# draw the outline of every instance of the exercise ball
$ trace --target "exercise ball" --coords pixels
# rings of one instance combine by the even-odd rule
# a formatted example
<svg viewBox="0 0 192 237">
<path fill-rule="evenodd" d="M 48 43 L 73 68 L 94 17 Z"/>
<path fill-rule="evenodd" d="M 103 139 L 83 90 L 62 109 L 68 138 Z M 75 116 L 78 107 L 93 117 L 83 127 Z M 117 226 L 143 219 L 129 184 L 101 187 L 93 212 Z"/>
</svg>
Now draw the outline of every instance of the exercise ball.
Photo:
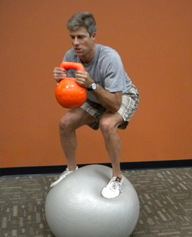
<svg viewBox="0 0 192 237">
<path fill-rule="evenodd" d="M 58 83 L 58 84 L 55 91 L 55 94 L 57 102 L 63 107 L 66 108 L 77 108 L 81 106 L 86 101 L 87 97 L 87 93 L 86 89 L 78 84 L 75 80 L 75 78 L 66 78 L 62 80 Z M 84 68 L 82 64 L 78 63 L 66 62 L 62 62 L 60 66 L 60 67 L 65 69 L 67 70 L 71 69 L 75 70 L 84 71 Z"/>
<path fill-rule="evenodd" d="M 112 169 L 102 165 L 89 165 L 81 168 L 70 174 L 57 185 L 51 189 L 47 196 L 45 204 L 45 214 L 48 225 L 53 233 L 57 237 L 129 237 L 134 230 L 138 221 L 140 209 L 138 196 L 132 184 L 123 176 L 124 181 L 123 184 L 123 191 L 118 198 L 111 199 L 107 199 L 101 196 L 101 191 L 106 184 L 108 183 L 112 176 Z"/>
</svg>

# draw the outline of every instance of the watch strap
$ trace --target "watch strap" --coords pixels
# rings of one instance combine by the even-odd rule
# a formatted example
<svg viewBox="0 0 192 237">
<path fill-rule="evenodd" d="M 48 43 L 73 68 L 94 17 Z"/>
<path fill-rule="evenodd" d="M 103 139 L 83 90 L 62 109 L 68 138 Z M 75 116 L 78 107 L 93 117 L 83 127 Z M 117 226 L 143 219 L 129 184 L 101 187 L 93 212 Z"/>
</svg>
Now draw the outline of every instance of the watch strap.
<svg viewBox="0 0 192 237">
<path fill-rule="evenodd" d="M 95 82 L 91 84 L 91 88 L 87 88 L 88 91 L 92 91 L 96 90 L 97 86 L 97 84 Z M 96 88 L 94 90 L 93 87 L 94 83 L 96 86 Z"/>
</svg>

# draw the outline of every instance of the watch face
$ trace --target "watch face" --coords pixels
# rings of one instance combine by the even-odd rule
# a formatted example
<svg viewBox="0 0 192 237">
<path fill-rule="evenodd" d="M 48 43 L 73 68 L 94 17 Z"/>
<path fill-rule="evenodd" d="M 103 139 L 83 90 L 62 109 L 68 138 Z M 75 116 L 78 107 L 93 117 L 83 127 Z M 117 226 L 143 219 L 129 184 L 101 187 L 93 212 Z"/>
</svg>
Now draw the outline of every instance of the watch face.
<svg viewBox="0 0 192 237">
<path fill-rule="evenodd" d="M 97 89 L 97 87 L 96 83 L 93 83 L 92 85 L 92 89 L 95 90 Z"/>
</svg>

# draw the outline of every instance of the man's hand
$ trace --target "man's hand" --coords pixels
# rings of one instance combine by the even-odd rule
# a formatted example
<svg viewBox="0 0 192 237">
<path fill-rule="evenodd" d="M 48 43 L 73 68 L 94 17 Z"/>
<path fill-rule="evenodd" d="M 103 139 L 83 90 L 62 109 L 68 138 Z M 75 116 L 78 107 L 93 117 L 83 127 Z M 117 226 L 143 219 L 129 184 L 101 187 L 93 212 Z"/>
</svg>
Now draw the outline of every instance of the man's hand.
<svg viewBox="0 0 192 237">
<path fill-rule="evenodd" d="M 90 77 L 88 72 L 77 71 L 75 75 L 76 81 L 79 85 L 86 88 L 90 88 L 92 83 L 94 83 L 94 80 Z"/>
<path fill-rule="evenodd" d="M 67 70 L 59 67 L 55 67 L 53 71 L 54 78 L 58 84 L 62 79 L 63 79 L 67 77 L 68 77 L 68 73 Z"/>
</svg>

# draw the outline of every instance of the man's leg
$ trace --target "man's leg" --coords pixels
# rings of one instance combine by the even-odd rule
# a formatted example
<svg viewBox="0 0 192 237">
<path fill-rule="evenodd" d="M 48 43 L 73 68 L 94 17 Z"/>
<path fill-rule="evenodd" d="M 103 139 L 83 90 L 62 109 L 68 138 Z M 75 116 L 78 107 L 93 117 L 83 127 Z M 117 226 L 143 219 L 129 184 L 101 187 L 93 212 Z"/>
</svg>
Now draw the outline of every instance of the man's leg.
<svg viewBox="0 0 192 237">
<path fill-rule="evenodd" d="M 119 125 L 123 123 L 123 120 L 120 114 L 116 113 L 114 114 L 107 112 L 105 112 L 100 121 L 100 128 L 102 132 L 105 141 L 105 145 L 109 156 L 110 158 L 113 170 L 113 176 L 109 182 L 106 187 L 103 188 L 101 193 L 103 197 L 107 198 L 109 199 L 118 197 L 120 194 L 122 189 L 122 185 L 123 181 L 120 167 L 121 147 L 121 141 L 118 134 L 117 133 L 117 129 Z"/>
<path fill-rule="evenodd" d="M 121 178 L 122 177 L 121 172 L 120 166 L 121 148 L 121 141 L 119 136 L 117 132 L 117 127 L 124 122 L 121 116 L 117 113 L 113 114 L 108 112 L 105 112 L 100 121 L 100 128 L 104 138 L 105 144 L 109 157 L 110 158 L 113 170 L 113 176 Z"/>
<path fill-rule="evenodd" d="M 80 108 L 76 109 L 69 110 L 69 112 L 61 119 L 60 124 L 60 139 L 63 150 L 64 151 L 67 162 L 67 169 L 58 177 L 60 178 L 53 183 L 52 183 L 50 187 L 54 187 L 56 185 L 72 172 L 78 168 L 76 165 L 76 153 L 77 143 L 76 134 L 75 130 L 83 125 L 95 122 L 95 121 L 94 117 L 93 117 L 84 110 Z"/>
<path fill-rule="evenodd" d="M 76 155 L 77 143 L 76 132 L 75 130 L 80 127 L 87 124 L 92 123 L 95 121 L 94 117 L 93 117 L 84 110 L 80 108 L 75 109 L 69 110 L 69 112 L 61 119 L 59 129 L 60 127 L 60 139 L 63 150 L 64 151 L 67 162 L 68 170 L 72 171 L 76 169 Z"/>
</svg>

